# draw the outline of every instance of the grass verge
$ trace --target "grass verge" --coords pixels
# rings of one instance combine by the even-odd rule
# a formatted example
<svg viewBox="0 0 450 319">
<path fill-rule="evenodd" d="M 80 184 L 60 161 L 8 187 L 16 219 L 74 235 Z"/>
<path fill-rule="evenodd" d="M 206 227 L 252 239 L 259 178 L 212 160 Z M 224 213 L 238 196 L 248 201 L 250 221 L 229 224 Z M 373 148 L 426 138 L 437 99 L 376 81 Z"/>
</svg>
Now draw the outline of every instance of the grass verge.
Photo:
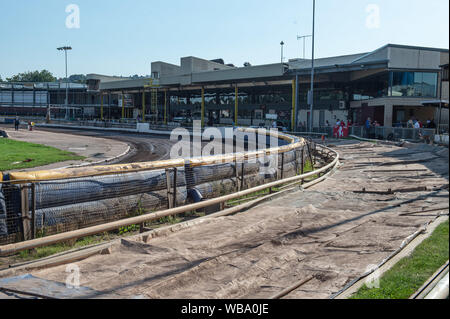
<svg viewBox="0 0 450 319">
<path fill-rule="evenodd" d="M 0 171 L 4 171 L 13 170 L 36 167 L 54 163 L 72 160 L 80 160 L 84 158 L 68 151 L 63 151 L 55 148 L 42 145 L 18 141 L 2 138 L 0 138 Z"/>
<path fill-rule="evenodd" d="M 380 280 L 380 289 L 374 288 L 370 289 L 365 286 L 349 299 L 407 299 L 417 291 L 449 258 L 449 222 L 447 221 L 436 228 L 432 235 L 421 243 L 414 251 L 411 255 L 402 259 L 392 268 L 384 274 Z"/>
</svg>

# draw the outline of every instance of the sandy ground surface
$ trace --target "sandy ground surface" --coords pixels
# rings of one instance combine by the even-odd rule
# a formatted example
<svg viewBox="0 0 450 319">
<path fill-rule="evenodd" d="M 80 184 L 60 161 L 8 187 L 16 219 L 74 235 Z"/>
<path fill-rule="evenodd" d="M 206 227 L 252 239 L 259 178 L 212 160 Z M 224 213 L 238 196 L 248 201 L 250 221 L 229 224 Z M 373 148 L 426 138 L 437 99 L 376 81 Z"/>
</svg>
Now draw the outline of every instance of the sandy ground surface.
<svg viewBox="0 0 450 319">
<path fill-rule="evenodd" d="M 81 285 L 102 293 L 122 298 L 144 297 L 149 298 L 268 298 L 314 274 L 314 279 L 291 293 L 286 298 L 304 299 L 328 298 L 367 271 L 369 266 L 378 264 L 399 248 L 404 240 L 442 213 L 448 214 L 448 150 L 424 145 L 401 147 L 348 141 L 332 146 L 342 155 L 342 167 L 330 178 L 307 191 L 298 190 L 234 216 L 211 219 L 195 226 L 144 242 L 141 235 L 115 242 L 108 254 L 94 256 L 76 263 L 81 272 Z M 37 278 L 64 283 L 67 277 L 66 265 L 31 272 Z M 424 191 L 397 192 L 385 195 L 358 192 L 364 188 L 368 191 L 381 191 L 407 189 L 425 186 L 431 190 Z"/>
<path fill-rule="evenodd" d="M 74 166 L 74 165 L 89 164 L 109 160 L 123 154 L 129 150 L 128 143 L 100 137 L 86 136 L 81 137 L 73 134 L 54 132 L 48 132 L 36 128 L 32 131 L 22 129 L 17 132 L 11 126 L 0 126 L 0 129 L 6 131 L 10 139 L 49 146 L 62 150 L 72 152 L 86 158 L 83 160 L 77 160 L 67 161 L 29 169 L 23 169 L 19 171 L 31 171 L 43 169 L 43 170 Z"/>
</svg>

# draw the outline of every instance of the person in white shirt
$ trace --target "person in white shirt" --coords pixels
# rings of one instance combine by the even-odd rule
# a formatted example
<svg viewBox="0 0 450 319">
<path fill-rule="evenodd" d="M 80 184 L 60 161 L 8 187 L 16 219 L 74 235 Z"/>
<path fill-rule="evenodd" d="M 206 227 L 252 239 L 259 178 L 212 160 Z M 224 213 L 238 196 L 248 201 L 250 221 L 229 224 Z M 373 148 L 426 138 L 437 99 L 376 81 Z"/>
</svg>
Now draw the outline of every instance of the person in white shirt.
<svg viewBox="0 0 450 319">
<path fill-rule="evenodd" d="M 420 129 L 421 128 L 420 125 L 419 121 L 415 121 L 414 126 L 415 129 Z"/>
</svg>

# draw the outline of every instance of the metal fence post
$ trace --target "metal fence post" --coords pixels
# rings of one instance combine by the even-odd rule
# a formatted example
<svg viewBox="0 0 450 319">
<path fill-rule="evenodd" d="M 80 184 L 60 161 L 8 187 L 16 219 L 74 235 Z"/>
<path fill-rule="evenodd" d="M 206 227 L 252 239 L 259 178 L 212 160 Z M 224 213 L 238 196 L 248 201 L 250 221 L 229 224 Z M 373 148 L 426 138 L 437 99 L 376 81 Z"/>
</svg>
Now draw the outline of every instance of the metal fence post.
<svg viewBox="0 0 450 319">
<path fill-rule="evenodd" d="M 35 183 L 32 183 L 31 186 L 32 195 L 31 204 L 31 235 L 32 239 L 35 239 L 36 237 L 36 187 Z"/>
<path fill-rule="evenodd" d="M 173 207 L 173 195 L 172 191 L 170 173 L 170 169 L 165 169 L 166 175 L 166 180 L 167 198 L 167 205 L 168 209 L 174 208 Z"/>
<path fill-rule="evenodd" d="M 313 144 L 312 143 L 313 147 L 313 151 L 312 155 L 313 157 L 314 165 L 316 165 L 316 158 L 317 146 L 315 142 L 312 142 Z"/>
<path fill-rule="evenodd" d="M 304 173 L 304 165 L 305 167 L 304 158 L 304 150 L 305 152 L 304 146 L 301 151 L 301 175 L 305 174 Z"/>
<path fill-rule="evenodd" d="M 243 190 L 245 186 L 244 175 L 245 177 L 245 162 L 242 162 L 241 173 L 241 190 Z"/>
<path fill-rule="evenodd" d="M 173 183 L 173 202 L 172 207 L 177 207 L 177 175 L 178 169 L 175 167 L 173 170 L 174 174 Z"/>
<path fill-rule="evenodd" d="M 236 182 L 236 190 L 239 192 L 241 189 L 241 185 L 239 177 L 238 164 L 236 158 L 234 161 L 235 174 Z"/>
<path fill-rule="evenodd" d="M 308 141 L 307 145 L 308 155 L 312 168 L 313 171 L 314 169 L 314 164 L 312 156 L 312 149 L 310 143 L 310 141 Z"/>
<path fill-rule="evenodd" d="M 22 185 L 21 188 L 21 210 L 22 226 L 22 230 L 23 232 L 22 237 L 23 241 L 30 240 L 31 238 L 31 219 L 29 215 L 29 196 L 28 198 L 29 192 L 29 186 L 27 185 Z"/>
</svg>

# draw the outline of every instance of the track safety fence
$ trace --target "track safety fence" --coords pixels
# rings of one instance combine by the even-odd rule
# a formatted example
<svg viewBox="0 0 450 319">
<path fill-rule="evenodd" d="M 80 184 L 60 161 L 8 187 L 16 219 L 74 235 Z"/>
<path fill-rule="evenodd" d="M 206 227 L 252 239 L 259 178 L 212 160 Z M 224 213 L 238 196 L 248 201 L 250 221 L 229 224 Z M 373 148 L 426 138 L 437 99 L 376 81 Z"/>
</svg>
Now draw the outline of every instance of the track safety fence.
<svg viewBox="0 0 450 319">
<path fill-rule="evenodd" d="M 161 211 L 174 209 L 187 205 L 198 204 L 202 207 L 196 210 L 207 214 L 219 211 L 224 208 L 226 201 L 222 201 L 206 206 L 200 204 L 209 200 L 237 193 L 270 183 L 292 179 L 308 173 L 311 177 L 317 167 L 331 166 L 315 175 L 319 177 L 335 168 L 337 153 L 308 139 L 295 137 L 279 133 L 279 137 L 285 145 L 276 148 L 260 149 L 247 140 L 244 152 L 215 156 L 154 162 L 67 169 L 50 171 L 0 174 L 0 255 L 4 254 L 1 246 L 34 240 L 122 220 L 131 219 Z M 146 231 L 145 221 L 126 229 Z M 265 136 L 267 145 L 269 136 Z M 306 177 L 299 180 L 304 183 Z M 188 209 L 182 213 L 188 214 Z"/>
</svg>

